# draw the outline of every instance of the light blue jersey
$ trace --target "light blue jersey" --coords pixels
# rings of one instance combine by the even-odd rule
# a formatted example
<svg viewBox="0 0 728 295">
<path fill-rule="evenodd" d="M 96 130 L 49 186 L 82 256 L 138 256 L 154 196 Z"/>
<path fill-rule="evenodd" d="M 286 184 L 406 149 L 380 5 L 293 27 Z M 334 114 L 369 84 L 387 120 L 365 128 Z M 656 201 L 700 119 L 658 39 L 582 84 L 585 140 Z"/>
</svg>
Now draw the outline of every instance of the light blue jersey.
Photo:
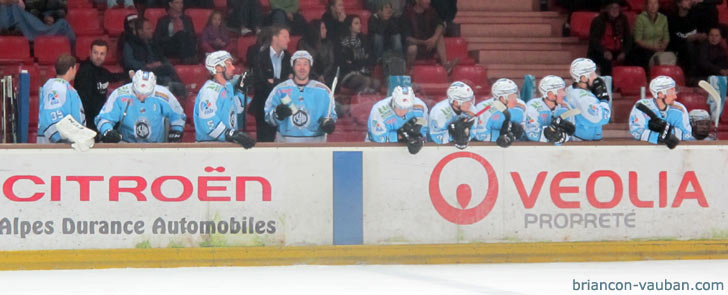
<svg viewBox="0 0 728 295">
<path fill-rule="evenodd" d="M 498 139 L 505 117 L 504 113 L 491 106 L 494 101 L 494 98 L 490 98 L 483 101 L 476 106 L 478 112 L 486 108 L 491 107 L 478 117 L 477 128 L 475 128 L 475 139 L 479 141 L 494 142 Z M 524 101 L 518 98 L 516 105 L 508 110 L 510 114 L 510 121 L 515 124 L 520 124 L 525 130 L 525 119 L 526 105 Z"/>
<path fill-rule="evenodd" d="M 659 110 L 654 99 L 640 99 L 634 106 L 630 114 L 629 121 L 630 133 L 635 139 L 652 143 L 658 143 L 659 134 L 648 129 L 648 123 L 650 119 L 648 115 L 636 108 L 637 104 L 642 103 L 648 107 L 659 117 L 664 120 L 670 125 L 674 127 L 673 134 L 680 140 L 695 140 L 692 134 L 692 130 L 689 119 L 689 114 L 684 105 L 676 101 L 664 111 Z"/>
<path fill-rule="evenodd" d="M 471 118 L 476 112 L 474 107 L 467 111 L 457 114 L 451 105 L 448 99 L 442 101 L 437 103 L 430 111 L 428 129 L 429 127 L 429 140 L 438 144 L 446 144 L 452 142 L 453 138 L 448 129 L 450 124 L 461 118 Z M 475 136 L 475 132 L 470 132 L 469 140 L 473 140 Z M 474 130 L 477 126 L 473 125 L 470 130 Z"/>
<path fill-rule="evenodd" d="M 225 141 L 225 130 L 230 129 L 238 129 L 238 124 L 237 119 L 238 115 L 244 112 L 243 99 L 243 94 L 235 94 L 231 83 L 227 82 L 224 86 L 212 80 L 208 80 L 201 88 L 195 100 L 194 119 L 196 134 L 196 141 Z"/>
<path fill-rule="evenodd" d="M 368 132 L 367 141 L 383 143 L 388 142 L 398 142 L 398 135 L 397 131 L 406 123 L 413 118 L 416 118 L 418 124 L 422 125 L 420 132 L 425 139 L 428 133 L 428 109 L 425 103 L 418 98 L 415 98 L 414 105 L 411 110 L 406 113 L 404 117 L 397 116 L 392 106 L 392 97 L 390 96 L 374 104 L 370 113 L 368 121 Z"/>
<path fill-rule="evenodd" d="M 553 118 L 557 117 L 570 109 L 566 106 L 557 104 L 553 110 L 549 108 L 542 98 L 536 98 L 529 101 L 526 105 L 526 114 L 525 131 L 527 136 L 530 141 L 549 142 L 543 134 L 543 130 L 551 124 Z M 566 120 L 572 123 L 576 123 L 574 117 L 566 118 Z M 569 141 L 570 136 L 567 135 L 567 139 L 563 141 Z"/>
<path fill-rule="evenodd" d="M 582 140 L 602 140 L 602 126 L 609 123 L 611 112 L 611 108 L 607 102 L 601 102 L 591 91 L 572 86 L 568 86 L 566 90 L 565 102 L 573 109 L 579 109 L 581 113 L 575 116 L 575 131 L 574 138 Z"/>
<path fill-rule="evenodd" d="M 51 78 L 43 86 L 40 93 L 38 136 L 37 143 L 46 143 L 51 142 L 56 143 L 61 141 L 62 139 L 56 128 L 55 124 L 67 115 L 71 115 L 76 121 L 85 126 L 86 122 L 83 106 L 77 91 L 65 80 L 58 78 Z"/>
<path fill-rule="evenodd" d="M 266 122 L 272 126 L 276 126 L 279 134 L 285 137 L 314 137 L 323 136 L 324 132 L 321 130 L 320 125 L 322 119 L 329 118 L 336 121 L 337 117 L 334 107 L 334 99 L 330 89 L 325 85 L 317 81 L 311 80 L 304 86 L 298 86 L 291 78 L 277 85 L 271 92 L 266 101 L 264 110 Z M 291 108 L 292 114 L 282 120 L 277 120 L 275 112 L 276 108 L 281 103 L 286 104 Z"/>
<path fill-rule="evenodd" d="M 159 85 L 155 87 L 154 92 L 142 102 L 137 98 L 132 89 L 133 84 L 129 83 L 118 88 L 112 92 L 104 106 L 95 119 L 96 124 L 99 129 L 100 135 L 111 129 L 119 122 L 118 132 L 122 135 L 122 142 L 149 142 L 154 143 L 167 141 L 165 134 L 165 118 L 169 121 L 171 130 L 183 132 L 186 117 L 180 104 L 167 88 Z"/>
</svg>

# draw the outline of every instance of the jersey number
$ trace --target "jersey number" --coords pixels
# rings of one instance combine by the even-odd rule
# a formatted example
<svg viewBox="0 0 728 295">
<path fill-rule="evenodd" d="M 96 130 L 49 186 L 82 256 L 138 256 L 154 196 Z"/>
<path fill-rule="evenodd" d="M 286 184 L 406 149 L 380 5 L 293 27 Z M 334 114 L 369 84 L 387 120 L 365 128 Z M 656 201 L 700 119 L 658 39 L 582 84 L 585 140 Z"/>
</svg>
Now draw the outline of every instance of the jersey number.
<svg viewBox="0 0 728 295">
<path fill-rule="evenodd" d="M 62 112 L 60 111 L 62 110 L 59 110 L 51 112 L 51 118 L 54 122 L 59 120 L 63 118 L 64 117 Z"/>
</svg>

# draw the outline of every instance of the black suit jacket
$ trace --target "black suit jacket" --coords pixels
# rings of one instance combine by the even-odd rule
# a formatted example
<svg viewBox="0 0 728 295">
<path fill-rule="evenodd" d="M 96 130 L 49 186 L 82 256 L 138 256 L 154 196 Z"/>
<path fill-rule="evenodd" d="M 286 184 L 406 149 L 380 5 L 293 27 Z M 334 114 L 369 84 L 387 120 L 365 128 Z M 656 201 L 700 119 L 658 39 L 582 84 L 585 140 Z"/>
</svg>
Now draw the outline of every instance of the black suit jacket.
<svg viewBox="0 0 728 295">
<path fill-rule="evenodd" d="M 280 78 L 276 79 L 274 76 L 273 64 L 270 55 L 270 46 L 262 47 L 255 57 L 253 70 L 255 95 L 251 104 L 251 110 L 256 117 L 261 118 L 264 116 L 263 110 L 264 110 L 265 103 L 272 89 L 281 82 L 289 79 L 289 75 L 292 74 L 292 68 L 290 62 L 290 53 L 284 49 L 283 54 L 283 58 L 281 64 L 281 71 Z M 273 79 L 273 84 L 268 81 L 269 79 Z"/>
</svg>

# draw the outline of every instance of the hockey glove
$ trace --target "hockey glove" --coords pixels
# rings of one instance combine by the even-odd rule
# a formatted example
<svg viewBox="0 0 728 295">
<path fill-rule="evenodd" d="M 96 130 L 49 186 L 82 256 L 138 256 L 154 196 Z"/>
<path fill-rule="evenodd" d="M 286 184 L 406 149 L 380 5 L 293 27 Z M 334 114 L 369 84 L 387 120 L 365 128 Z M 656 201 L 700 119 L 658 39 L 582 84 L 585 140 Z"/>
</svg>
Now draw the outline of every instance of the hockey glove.
<svg viewBox="0 0 728 295">
<path fill-rule="evenodd" d="M 409 140 L 407 139 L 420 135 L 420 131 L 422 127 L 422 125 L 417 124 L 417 118 L 412 118 L 407 122 L 399 129 L 397 131 L 399 141 L 406 142 Z"/>
<path fill-rule="evenodd" d="M 509 147 L 515 140 L 515 137 L 510 133 L 501 133 L 499 137 L 497 138 L 496 142 L 498 146 L 505 148 Z"/>
<path fill-rule="evenodd" d="M 674 127 L 668 124 L 667 123 L 664 130 L 665 131 L 661 133 L 659 139 L 658 137 L 658 142 L 661 142 L 665 144 L 669 149 L 673 149 L 679 144 L 679 140 L 673 133 L 673 131 Z"/>
<path fill-rule="evenodd" d="M 511 122 L 511 133 L 513 134 L 515 139 L 521 139 L 525 133 L 525 131 L 521 124 Z"/>
<path fill-rule="evenodd" d="M 660 133 L 661 134 L 665 131 L 668 125 L 663 119 L 655 118 L 648 120 L 648 129 L 654 132 Z"/>
<path fill-rule="evenodd" d="M 469 120 L 466 118 L 460 118 L 448 126 L 448 129 L 455 143 L 456 148 L 460 149 L 464 149 L 468 146 L 470 138 L 470 130 L 475 120 Z"/>
<path fill-rule="evenodd" d="M 409 153 L 413 155 L 418 153 L 420 151 L 424 144 L 424 138 L 420 135 L 422 134 L 418 134 L 414 136 L 409 138 L 407 142 L 407 146 Z"/>
<path fill-rule="evenodd" d="M 566 141 L 567 137 L 567 133 L 556 126 L 553 123 L 545 128 L 544 127 L 543 133 L 545 138 L 551 143 L 563 143 Z"/>
<path fill-rule="evenodd" d="M 292 115 L 292 111 L 290 107 L 288 105 L 284 104 L 280 104 L 276 107 L 275 112 L 276 118 L 279 120 L 283 120 L 288 117 Z"/>
<path fill-rule="evenodd" d="M 122 140 L 122 136 L 115 130 L 114 129 L 110 129 L 105 132 L 102 137 L 102 142 L 107 143 L 117 143 L 121 141 Z"/>
<path fill-rule="evenodd" d="M 246 149 L 249 149 L 255 146 L 256 142 L 255 140 L 243 132 L 233 129 L 227 129 L 225 132 L 225 140 L 229 142 L 233 142 L 239 144 Z"/>
<path fill-rule="evenodd" d="M 335 121 L 329 118 L 321 118 L 319 121 L 321 130 L 326 133 L 329 134 L 333 133 L 335 130 Z"/>
<path fill-rule="evenodd" d="M 184 133 L 180 131 L 170 130 L 168 135 L 167 142 L 181 142 L 183 134 Z"/>
<path fill-rule="evenodd" d="M 575 132 L 575 125 L 571 122 L 567 120 L 560 117 L 556 117 L 552 119 L 551 125 L 557 130 L 559 130 L 564 132 L 569 135 L 573 135 Z"/>
<path fill-rule="evenodd" d="M 596 77 L 594 81 L 590 88 L 590 91 L 602 102 L 609 102 L 609 96 L 605 82 L 600 77 Z"/>
</svg>

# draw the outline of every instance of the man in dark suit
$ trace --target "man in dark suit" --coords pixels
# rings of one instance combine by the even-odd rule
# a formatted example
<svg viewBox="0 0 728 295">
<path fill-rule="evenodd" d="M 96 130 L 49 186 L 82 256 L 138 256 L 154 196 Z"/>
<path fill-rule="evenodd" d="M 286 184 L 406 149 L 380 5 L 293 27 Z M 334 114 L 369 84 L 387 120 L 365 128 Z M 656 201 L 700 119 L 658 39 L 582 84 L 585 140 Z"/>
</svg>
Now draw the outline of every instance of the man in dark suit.
<svg viewBox="0 0 728 295">
<path fill-rule="evenodd" d="M 269 125 L 265 122 L 264 115 L 264 105 L 272 89 L 281 82 L 289 79 L 293 73 L 290 64 L 290 53 L 286 51 L 289 41 L 289 30 L 281 26 L 274 26 L 272 29 L 272 39 L 269 47 L 262 47 L 256 58 L 254 65 L 254 80 L 255 94 L 250 109 L 256 118 L 257 142 L 273 142 L 275 138 L 276 128 Z"/>
</svg>

